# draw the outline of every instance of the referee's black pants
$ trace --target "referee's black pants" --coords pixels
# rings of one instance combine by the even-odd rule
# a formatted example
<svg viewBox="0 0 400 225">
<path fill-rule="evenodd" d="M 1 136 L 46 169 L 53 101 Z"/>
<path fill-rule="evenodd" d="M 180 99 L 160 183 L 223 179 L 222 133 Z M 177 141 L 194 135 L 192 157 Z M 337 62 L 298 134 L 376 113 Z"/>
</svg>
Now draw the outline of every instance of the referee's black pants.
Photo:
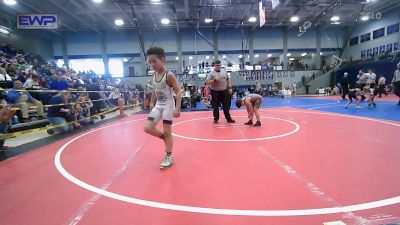
<svg viewBox="0 0 400 225">
<path fill-rule="evenodd" d="M 231 120 L 230 112 L 229 111 L 231 103 L 231 97 L 228 90 L 220 91 L 216 91 L 211 89 L 212 102 L 213 110 L 213 116 L 215 121 L 218 121 L 219 119 L 219 108 L 220 104 L 222 104 L 222 108 L 226 119 L 227 121 Z"/>
<path fill-rule="evenodd" d="M 343 100 L 346 99 L 346 96 L 349 92 L 349 88 L 345 86 L 343 86 L 342 94 L 342 98 Z"/>
</svg>

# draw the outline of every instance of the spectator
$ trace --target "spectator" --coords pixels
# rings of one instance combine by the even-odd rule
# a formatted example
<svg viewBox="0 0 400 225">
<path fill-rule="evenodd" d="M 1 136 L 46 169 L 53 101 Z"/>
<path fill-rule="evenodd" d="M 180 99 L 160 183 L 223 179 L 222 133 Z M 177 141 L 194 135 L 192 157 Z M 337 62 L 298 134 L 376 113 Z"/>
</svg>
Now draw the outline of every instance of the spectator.
<svg viewBox="0 0 400 225">
<path fill-rule="evenodd" d="M 149 105 L 150 107 L 150 102 L 153 91 L 153 87 L 152 82 L 151 80 L 148 80 L 148 82 L 145 88 L 145 95 L 146 99 L 145 97 L 146 101 L 145 104 L 145 108 L 146 110 Z"/>
<path fill-rule="evenodd" d="M 82 110 L 82 117 L 90 119 L 89 121 L 89 123 L 94 123 L 94 120 L 90 118 L 90 108 L 93 107 L 93 104 L 89 98 L 84 96 L 80 96 L 78 99 L 77 104 L 78 102 L 81 106 Z M 86 124 L 85 120 L 83 124 L 81 122 L 81 125 L 85 125 Z"/>
<path fill-rule="evenodd" d="M 261 95 L 262 89 L 261 91 L 262 87 L 259 81 L 257 79 L 256 81 L 255 84 L 256 82 L 255 93 Z"/>
<path fill-rule="evenodd" d="M 9 123 L 12 118 L 15 114 L 15 111 L 8 108 L 7 108 L 0 110 L 0 136 L 7 133 L 9 127 Z M 0 139 L 0 151 L 6 150 L 9 147 L 5 146 L 4 147 L 5 139 Z"/>
<path fill-rule="evenodd" d="M 306 92 L 307 96 L 309 94 L 309 90 L 310 86 L 308 83 L 306 86 L 305 84 Z"/>
<path fill-rule="evenodd" d="M 121 93 L 120 93 L 118 88 L 114 87 L 112 91 L 108 97 L 108 98 L 114 106 L 118 106 L 118 98 L 122 97 L 121 96 Z"/>
<path fill-rule="evenodd" d="M 67 82 L 62 72 L 58 71 L 54 78 L 50 83 L 50 89 L 55 90 L 67 90 L 69 87 Z"/>
<path fill-rule="evenodd" d="M 73 111 L 72 109 L 74 121 L 78 121 L 76 122 L 80 125 L 75 125 L 75 128 L 81 128 L 81 127 L 89 124 L 90 122 L 89 117 L 87 120 L 83 115 L 83 109 L 80 103 L 75 103 L 73 106 Z"/>
<path fill-rule="evenodd" d="M 27 78 L 27 76 L 26 72 L 23 72 L 15 79 L 21 81 L 22 84 L 26 82 Z"/>
<path fill-rule="evenodd" d="M 14 64 L 12 62 L 10 65 L 9 63 L 6 69 L 7 74 L 11 77 L 14 77 L 16 74 L 16 68 Z"/>
<path fill-rule="evenodd" d="M 49 88 L 47 83 L 44 77 L 39 77 L 38 82 L 38 83 L 41 88 L 48 89 Z"/>
<path fill-rule="evenodd" d="M 399 97 L 399 101 L 397 105 L 400 105 L 400 63 L 397 64 L 397 69 L 394 73 L 393 80 L 392 78 L 392 82 L 394 89 L 394 93 Z"/>
<path fill-rule="evenodd" d="M 87 91 L 91 91 L 89 93 L 89 97 L 93 102 L 93 107 L 91 108 L 90 115 L 95 115 L 101 113 L 101 110 L 103 102 L 102 102 L 100 93 L 101 89 L 99 84 L 99 80 L 96 78 L 95 77 L 92 81 L 92 85 L 91 83 L 87 88 Z M 101 119 L 103 119 L 105 115 L 101 115 Z"/>
<path fill-rule="evenodd" d="M 69 92 L 65 91 L 61 91 L 56 95 L 52 97 L 49 101 L 49 103 L 55 105 L 48 108 L 48 112 L 47 113 L 48 119 L 51 125 L 55 126 L 59 125 L 64 124 L 64 126 L 56 127 L 57 128 L 47 130 L 48 134 L 52 134 L 55 132 L 65 133 L 73 130 L 73 125 L 69 124 L 65 124 L 68 123 L 66 122 L 71 121 L 71 112 L 67 103 L 70 96 Z"/>
<path fill-rule="evenodd" d="M 386 85 L 385 87 L 386 80 L 384 76 L 380 76 L 379 80 L 378 81 L 378 88 L 379 98 L 383 97 L 382 96 L 382 93 L 384 93 L 386 97 L 388 95 L 386 91 Z"/>
<path fill-rule="evenodd" d="M 40 89 L 39 81 L 39 77 L 38 76 L 33 74 L 32 76 L 27 79 L 23 85 L 24 88 L 29 89 Z"/>
<path fill-rule="evenodd" d="M 11 88 L 12 86 L 12 79 L 7 73 L 6 69 L 4 68 L 0 68 L 0 87 L 3 88 Z"/>
<path fill-rule="evenodd" d="M 366 84 L 370 86 L 370 88 L 374 88 L 376 84 L 376 75 L 371 68 L 370 70 L 369 68 L 369 74 L 367 78 Z"/>
<path fill-rule="evenodd" d="M 15 106 L 20 108 L 22 115 L 22 121 L 24 122 L 28 122 L 29 120 L 29 115 L 28 113 L 29 107 L 33 106 L 37 106 L 37 109 L 38 119 L 42 119 L 44 118 L 43 107 L 42 103 L 31 96 L 29 92 L 27 92 L 23 89 L 22 82 L 18 80 L 15 80 L 13 84 L 14 84 L 14 88 L 8 90 L 7 97 L 6 97 L 8 102 L 15 105 Z"/>
<path fill-rule="evenodd" d="M 360 89 L 362 90 L 366 84 L 368 78 L 367 74 L 366 74 L 361 70 L 359 70 L 359 72 L 357 76 L 357 83 Z"/>
</svg>

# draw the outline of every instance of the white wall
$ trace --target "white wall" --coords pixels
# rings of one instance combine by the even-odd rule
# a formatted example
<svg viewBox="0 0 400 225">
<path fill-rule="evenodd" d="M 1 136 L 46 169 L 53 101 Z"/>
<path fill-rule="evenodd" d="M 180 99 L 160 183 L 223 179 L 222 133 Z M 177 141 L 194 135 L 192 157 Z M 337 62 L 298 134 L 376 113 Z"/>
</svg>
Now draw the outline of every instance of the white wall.
<svg viewBox="0 0 400 225">
<path fill-rule="evenodd" d="M 352 60 L 357 60 L 361 59 L 361 51 L 384 45 L 400 41 L 400 34 L 399 32 L 384 36 L 377 39 L 373 39 L 372 34 L 373 31 L 378 29 L 384 27 L 400 22 L 400 17 L 399 8 L 396 9 L 391 12 L 389 12 L 382 14 L 382 19 L 378 20 L 372 20 L 364 22 L 360 22 L 355 28 L 351 36 L 351 38 L 365 34 L 371 31 L 371 40 L 363 43 L 359 43 L 358 45 L 351 46 L 347 42 L 347 46 L 342 56 L 344 58 L 347 60 L 354 59 Z"/>
</svg>

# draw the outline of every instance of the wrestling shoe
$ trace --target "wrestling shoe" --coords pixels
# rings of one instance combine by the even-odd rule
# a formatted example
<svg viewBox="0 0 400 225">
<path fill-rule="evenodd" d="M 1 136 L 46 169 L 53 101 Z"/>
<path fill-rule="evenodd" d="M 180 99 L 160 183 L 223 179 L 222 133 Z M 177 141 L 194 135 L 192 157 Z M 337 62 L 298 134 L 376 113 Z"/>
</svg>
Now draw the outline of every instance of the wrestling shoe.
<svg viewBox="0 0 400 225">
<path fill-rule="evenodd" d="M 164 159 L 162 163 L 160 165 L 160 169 L 163 170 L 173 165 L 173 159 L 172 155 L 169 155 L 167 154 Z"/>
<path fill-rule="evenodd" d="M 247 121 L 249 122 L 244 123 L 244 125 L 253 125 L 253 121 L 251 120 Z"/>
<path fill-rule="evenodd" d="M 258 121 L 252 126 L 261 126 L 261 122 L 259 121 Z"/>
</svg>

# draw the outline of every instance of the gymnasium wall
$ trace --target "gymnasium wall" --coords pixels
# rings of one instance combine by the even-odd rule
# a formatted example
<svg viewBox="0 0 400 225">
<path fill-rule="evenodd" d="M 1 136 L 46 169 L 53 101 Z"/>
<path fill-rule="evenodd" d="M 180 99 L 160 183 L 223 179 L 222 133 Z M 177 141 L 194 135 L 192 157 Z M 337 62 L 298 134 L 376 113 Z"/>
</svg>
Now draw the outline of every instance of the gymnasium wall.
<svg viewBox="0 0 400 225">
<path fill-rule="evenodd" d="M 135 30 L 121 30 L 117 31 L 108 31 L 105 33 L 107 49 L 107 53 L 110 58 L 134 57 L 129 66 L 133 66 L 139 75 L 143 75 L 139 56 L 140 52 L 140 45 L 138 36 Z M 206 41 L 198 34 L 195 29 L 188 28 L 186 29 L 181 29 L 181 38 L 183 58 L 185 65 L 193 65 L 200 61 L 205 61 L 212 62 L 213 48 L 208 42 L 213 43 L 213 33 L 211 28 L 204 28 L 200 29 L 201 34 L 208 40 Z M 66 33 L 67 51 L 70 59 L 89 58 L 101 58 L 101 38 L 97 33 L 90 31 L 84 31 L 75 33 L 71 32 Z M 239 62 L 238 54 L 247 54 L 251 37 L 249 28 L 243 29 L 243 35 L 241 29 L 225 28 L 220 28 L 217 33 L 218 39 L 218 46 L 220 53 L 227 55 L 227 60 L 235 63 Z M 259 58 L 255 58 L 254 62 L 267 59 L 267 54 L 271 53 L 275 57 L 279 57 L 283 51 L 283 28 L 276 28 L 266 27 L 261 29 L 255 29 L 253 35 L 254 54 L 259 54 Z M 175 28 L 161 28 L 157 31 L 151 30 L 144 30 L 143 33 L 145 49 L 155 45 L 162 46 L 168 54 L 167 60 L 171 62 L 171 66 L 177 67 L 176 59 L 177 51 L 177 32 Z M 299 56 L 304 52 L 311 53 L 316 51 L 316 35 L 315 30 L 311 29 L 301 37 L 297 37 L 297 28 L 295 27 L 288 31 L 288 51 L 294 56 Z M 342 33 L 338 27 L 337 29 L 328 29 L 322 31 L 322 52 L 329 52 L 337 50 L 341 45 L 342 38 L 332 38 L 331 35 L 341 37 Z M 63 55 L 61 37 L 56 37 L 53 42 L 54 55 L 56 59 L 61 59 Z M 301 60 L 309 64 L 311 61 L 310 53 L 309 55 Z M 188 59 L 190 55 L 194 58 L 192 60 Z M 242 51 L 242 41 L 244 51 Z M 207 55 L 210 59 L 205 59 Z"/>
<path fill-rule="evenodd" d="M 367 33 L 371 33 L 371 40 L 361 43 L 359 39 L 359 44 L 351 46 L 349 42 L 348 42 L 344 52 L 343 53 L 342 57 L 348 61 L 353 60 L 357 60 L 361 59 L 361 51 L 371 49 L 382 46 L 387 46 L 387 44 L 393 44 L 400 41 L 400 32 L 394 33 L 387 35 L 386 27 L 400 22 L 400 17 L 399 8 L 396 10 L 390 11 L 382 14 L 382 19 L 370 20 L 365 22 L 361 22 L 356 25 L 351 35 L 352 38 L 358 36 L 360 39 L 360 36 Z M 385 27 L 385 36 L 375 39 L 373 39 L 372 35 L 373 31 L 379 29 Z"/>
<path fill-rule="evenodd" d="M 72 56 L 77 55 L 96 55 L 101 54 L 101 41 L 100 37 L 97 33 L 90 31 L 76 32 L 78 33 L 68 32 L 66 35 L 68 55 Z M 108 54 L 121 54 L 140 53 L 139 42 L 137 34 L 134 30 L 122 30 L 118 31 L 110 31 L 106 32 L 107 48 Z M 283 49 L 283 34 L 282 28 L 268 28 L 258 29 L 254 30 L 253 41 L 255 51 L 261 51 L 264 53 L 281 53 Z M 153 45 L 163 46 L 168 53 L 176 54 L 177 50 L 176 29 L 172 28 L 160 28 L 158 31 L 148 30 L 143 31 L 145 49 Z M 181 29 L 182 51 L 188 55 L 196 53 L 200 55 L 212 54 L 213 49 L 201 36 L 196 33 L 195 29 Z M 220 28 L 218 32 L 218 48 L 225 54 L 233 53 L 238 54 L 242 51 L 242 34 L 241 29 L 224 28 Z M 316 37 L 315 30 L 311 30 L 300 37 L 297 37 L 297 28 L 292 28 L 288 33 L 288 49 L 298 53 L 315 51 L 316 45 Z M 342 31 L 339 29 L 328 29 L 322 31 L 322 48 L 329 49 L 333 49 L 340 48 L 342 41 Z M 62 57 L 61 37 L 56 37 L 53 42 L 54 56 Z M 211 44 L 213 41 L 213 35 L 211 29 L 201 29 L 200 31 Z M 248 51 L 249 47 L 248 28 L 243 33 L 243 48 Z M 339 37 L 336 40 L 335 36 Z"/>
</svg>

